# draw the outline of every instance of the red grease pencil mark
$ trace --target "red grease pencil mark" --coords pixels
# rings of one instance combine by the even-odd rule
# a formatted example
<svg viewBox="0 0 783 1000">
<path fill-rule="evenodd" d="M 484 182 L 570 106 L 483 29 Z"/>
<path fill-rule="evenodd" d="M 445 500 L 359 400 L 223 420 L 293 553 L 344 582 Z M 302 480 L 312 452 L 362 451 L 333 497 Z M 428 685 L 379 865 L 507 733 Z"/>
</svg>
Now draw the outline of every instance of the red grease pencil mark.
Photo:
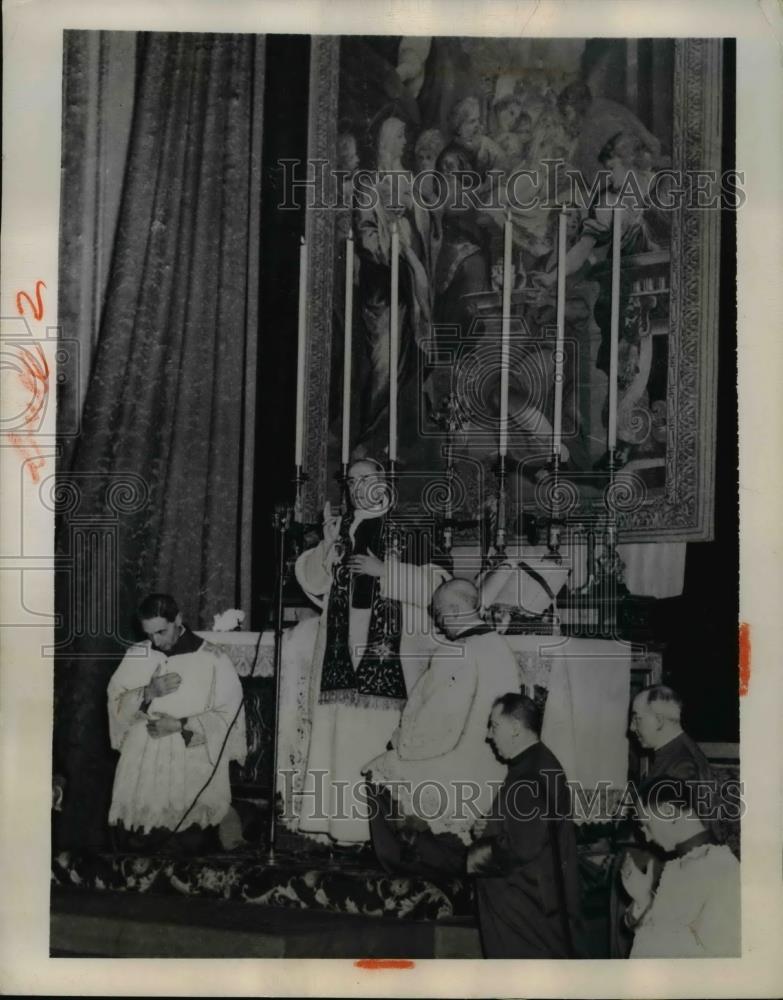
<svg viewBox="0 0 783 1000">
<path fill-rule="evenodd" d="M 20 346 L 19 360 L 23 369 L 19 374 L 19 380 L 30 395 L 23 418 L 23 422 L 27 427 L 34 422 L 45 405 L 48 397 L 49 385 L 49 367 L 40 344 L 35 344 L 32 350 Z"/>
<path fill-rule="evenodd" d="M 32 315 L 35 320 L 39 321 L 43 318 L 44 310 L 44 306 L 41 294 L 41 288 L 46 288 L 45 283 L 40 279 L 36 282 L 35 291 L 35 303 L 27 291 L 18 291 L 16 298 L 16 304 L 19 315 L 24 315 L 24 307 L 23 300 L 27 300 L 32 310 Z"/>
<path fill-rule="evenodd" d="M 407 969 L 416 967 L 414 960 L 398 959 L 362 959 L 355 961 L 354 965 L 358 968 L 373 970 L 382 969 Z"/>
<path fill-rule="evenodd" d="M 751 652 L 750 629 L 749 624 L 740 622 L 739 635 L 739 693 L 741 698 L 748 694 L 751 670 Z"/>
<path fill-rule="evenodd" d="M 46 463 L 31 429 L 45 408 L 48 397 L 50 372 L 46 358 L 40 344 L 34 344 L 29 348 L 18 344 L 19 353 L 18 358 L 21 368 L 18 372 L 19 381 L 29 394 L 28 402 L 21 417 L 22 429 L 9 433 L 8 437 L 12 445 L 22 454 L 33 483 L 38 483 L 40 478 L 39 473 Z M 35 320 L 40 321 L 44 314 L 44 305 L 41 290 L 47 287 L 42 280 L 37 280 L 33 299 L 28 292 L 20 290 L 16 296 L 17 313 L 24 316 L 26 300 Z"/>
</svg>

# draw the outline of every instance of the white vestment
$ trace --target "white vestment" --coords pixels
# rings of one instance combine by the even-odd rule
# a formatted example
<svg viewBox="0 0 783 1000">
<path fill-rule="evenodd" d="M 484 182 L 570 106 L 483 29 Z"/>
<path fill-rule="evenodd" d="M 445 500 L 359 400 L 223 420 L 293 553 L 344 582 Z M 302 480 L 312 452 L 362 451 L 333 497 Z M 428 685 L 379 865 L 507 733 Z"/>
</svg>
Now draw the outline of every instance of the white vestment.
<svg viewBox="0 0 783 1000">
<path fill-rule="evenodd" d="M 636 929 L 630 958 L 690 958 L 737 957 L 741 955 L 740 934 L 740 864 L 727 845 L 703 844 L 681 857 L 668 861 L 663 869 L 651 908 Z"/>
<path fill-rule="evenodd" d="M 488 722 L 493 702 L 506 693 L 520 693 L 520 671 L 513 653 L 505 639 L 493 630 L 442 644 L 412 692 L 403 712 L 394 747 L 366 764 L 376 782 L 389 785 L 399 802 L 403 814 L 426 820 L 434 833 L 454 833 L 469 844 L 469 832 L 477 817 L 488 812 L 494 795 L 504 778 L 507 769 L 497 759 L 486 741 Z"/>
<path fill-rule="evenodd" d="M 198 794 L 198 800 L 179 829 L 195 824 L 203 828 L 220 823 L 230 806 L 229 760 L 244 761 L 246 753 L 245 723 L 241 684 L 230 659 L 207 641 L 197 650 L 169 657 L 148 642 L 130 647 L 108 685 L 108 711 L 111 746 L 120 753 L 115 775 L 109 823 L 149 832 L 153 828 L 175 829 Z M 146 725 L 158 713 L 187 719 L 186 728 L 194 734 L 189 746 L 180 732 L 158 738 L 149 736 Z M 182 682 L 177 690 L 151 701 L 145 714 L 141 711 L 144 689 L 154 674 L 179 673 Z"/>
<path fill-rule="evenodd" d="M 399 723 L 400 707 L 372 707 L 319 701 L 327 627 L 327 614 L 332 577 L 325 543 L 321 542 L 298 557 L 295 574 L 304 592 L 323 609 L 313 652 L 309 700 L 310 728 L 306 770 L 301 790 L 300 811 L 293 828 L 309 835 L 326 835 L 340 843 L 360 843 L 370 840 L 367 806 L 361 769 L 368 759 L 384 748 Z M 448 576 L 445 570 L 430 564 L 418 566 L 387 558 L 379 581 L 381 597 L 400 601 L 402 621 L 400 658 L 407 689 L 411 689 L 425 668 L 436 645 L 428 609 L 433 592 Z M 366 645 L 371 609 L 351 608 L 349 622 L 349 642 L 353 665 L 357 666 Z M 354 515 L 351 533 L 367 514 Z"/>
</svg>

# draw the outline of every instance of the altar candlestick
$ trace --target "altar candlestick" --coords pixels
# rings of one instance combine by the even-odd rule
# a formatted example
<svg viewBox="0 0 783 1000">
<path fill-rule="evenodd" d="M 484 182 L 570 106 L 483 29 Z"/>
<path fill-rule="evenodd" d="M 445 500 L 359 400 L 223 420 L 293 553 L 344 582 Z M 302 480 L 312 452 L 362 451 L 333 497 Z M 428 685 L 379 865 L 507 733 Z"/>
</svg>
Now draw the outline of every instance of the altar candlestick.
<svg viewBox="0 0 783 1000">
<path fill-rule="evenodd" d="M 611 453 L 616 449 L 617 439 L 618 377 L 619 329 L 620 271 L 621 216 L 621 209 L 616 206 L 613 210 L 611 293 L 609 382 L 608 399 L 608 448 Z"/>
<path fill-rule="evenodd" d="M 345 467 L 349 463 L 350 453 L 351 380 L 352 370 L 353 279 L 354 263 L 354 240 L 352 230 L 348 236 L 346 244 L 345 285 L 343 385 L 342 428 L 342 463 Z"/>
<path fill-rule="evenodd" d="M 399 336 L 398 321 L 399 273 L 399 235 L 396 221 L 392 223 L 391 244 L 391 292 L 390 315 L 390 356 L 389 399 L 389 462 L 397 462 L 397 408 L 398 374 Z"/>
<path fill-rule="evenodd" d="M 555 352 L 555 380 L 553 438 L 553 452 L 555 461 L 559 461 L 561 453 L 563 390 L 565 311 L 566 269 L 566 242 L 567 214 L 564 206 L 559 216 L 557 291 L 557 311 L 556 316 L 557 330 Z"/>
<path fill-rule="evenodd" d="M 510 213 L 507 213 L 504 230 L 504 253 L 502 307 L 502 330 L 501 353 L 500 390 L 500 417 L 499 454 L 502 458 L 507 454 L 508 438 L 508 405 L 509 381 L 510 325 L 512 278 L 512 226 Z"/>
<path fill-rule="evenodd" d="M 307 264 L 308 258 L 307 244 L 302 236 L 300 244 L 299 273 L 298 326 L 297 379 L 296 414 L 295 451 L 295 465 L 300 469 L 303 463 L 303 440 L 304 434 L 305 374 L 306 330 L 307 317 L 306 298 Z"/>
</svg>

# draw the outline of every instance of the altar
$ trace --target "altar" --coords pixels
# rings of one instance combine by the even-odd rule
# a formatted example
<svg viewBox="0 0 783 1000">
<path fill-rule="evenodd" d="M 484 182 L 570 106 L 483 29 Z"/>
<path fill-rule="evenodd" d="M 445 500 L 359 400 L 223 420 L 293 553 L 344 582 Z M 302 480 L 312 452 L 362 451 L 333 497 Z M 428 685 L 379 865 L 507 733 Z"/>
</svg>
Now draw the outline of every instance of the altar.
<svg viewBox="0 0 783 1000">
<path fill-rule="evenodd" d="M 610 761 L 618 761 L 618 745 L 624 748 L 629 766 L 635 766 L 626 741 L 627 713 L 614 711 L 596 727 L 595 720 L 600 717 L 601 677 L 616 687 L 615 699 L 608 703 L 611 711 L 621 700 L 627 707 L 636 691 L 662 680 L 662 658 L 660 650 L 607 639 L 583 639 L 546 635 L 506 635 L 519 665 L 520 687 L 540 704 L 550 740 L 557 743 L 567 775 L 589 788 L 589 771 L 585 771 L 585 743 L 605 739 Z M 248 755 L 245 764 L 234 772 L 234 782 L 240 792 L 265 800 L 271 795 L 272 783 L 275 688 L 275 635 L 270 629 L 262 633 L 246 631 L 197 633 L 225 652 L 235 666 L 244 686 L 248 739 Z M 310 668 L 317 618 L 311 618 L 284 632 L 277 745 L 278 773 L 284 772 L 287 779 L 278 783 L 279 808 L 284 828 L 297 830 L 295 799 L 305 771 L 310 709 Z M 590 674 L 590 683 L 579 690 L 593 689 L 598 695 L 590 705 L 582 705 L 582 715 L 591 729 L 564 728 L 563 720 L 579 707 L 573 700 L 571 691 L 580 670 Z M 607 777 L 613 787 L 620 789 L 629 776 L 628 768 L 618 773 L 617 766 Z M 547 698 L 553 684 L 559 697 L 557 706 Z"/>
</svg>

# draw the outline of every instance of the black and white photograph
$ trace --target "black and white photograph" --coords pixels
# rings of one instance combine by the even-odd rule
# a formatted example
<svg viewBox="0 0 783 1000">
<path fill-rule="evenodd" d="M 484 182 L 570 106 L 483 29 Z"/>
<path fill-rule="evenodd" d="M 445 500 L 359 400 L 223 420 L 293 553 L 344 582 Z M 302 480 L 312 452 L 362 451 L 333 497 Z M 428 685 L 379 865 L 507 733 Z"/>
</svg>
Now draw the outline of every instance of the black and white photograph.
<svg viewBox="0 0 783 1000">
<path fill-rule="evenodd" d="M 47 108 L 58 138 L 49 270 L 17 265 L 3 283 L 3 381 L 17 406 L 5 407 L 2 445 L 10 507 L 23 524 L 33 506 L 51 525 L 41 545 L 25 527 L 2 619 L 33 640 L 46 671 L 47 858 L 35 875 L 45 906 L 46 958 L 88 970 L 95 959 L 344 959 L 357 976 L 416 969 L 423 960 L 555 960 L 553 968 L 686 969 L 690 963 L 643 963 L 645 959 L 747 960 L 758 917 L 748 918 L 748 856 L 761 863 L 753 796 L 768 797 L 775 831 L 763 847 L 780 877 L 779 788 L 749 773 L 746 737 L 778 759 L 779 693 L 751 737 L 743 714 L 761 665 L 743 583 L 747 575 L 777 573 L 759 541 L 746 548 L 744 454 L 779 437 L 773 410 L 756 415 L 749 444 L 738 387 L 746 297 L 738 296 L 738 224 L 754 207 L 753 171 L 737 141 L 743 43 L 727 33 L 645 31 L 529 32 L 511 16 L 474 34 L 446 21 L 434 35 L 397 16 L 376 30 L 282 30 L 258 10 L 256 31 L 178 19 L 153 25 L 128 18 L 57 28 L 59 104 Z M 41 569 L 51 582 L 51 605 L 35 602 Z M 470 995 L 497 995 L 475 970 Z M 726 990 L 748 988 L 731 972 Z M 779 201 L 768 218 L 780 230 Z"/>
</svg>

